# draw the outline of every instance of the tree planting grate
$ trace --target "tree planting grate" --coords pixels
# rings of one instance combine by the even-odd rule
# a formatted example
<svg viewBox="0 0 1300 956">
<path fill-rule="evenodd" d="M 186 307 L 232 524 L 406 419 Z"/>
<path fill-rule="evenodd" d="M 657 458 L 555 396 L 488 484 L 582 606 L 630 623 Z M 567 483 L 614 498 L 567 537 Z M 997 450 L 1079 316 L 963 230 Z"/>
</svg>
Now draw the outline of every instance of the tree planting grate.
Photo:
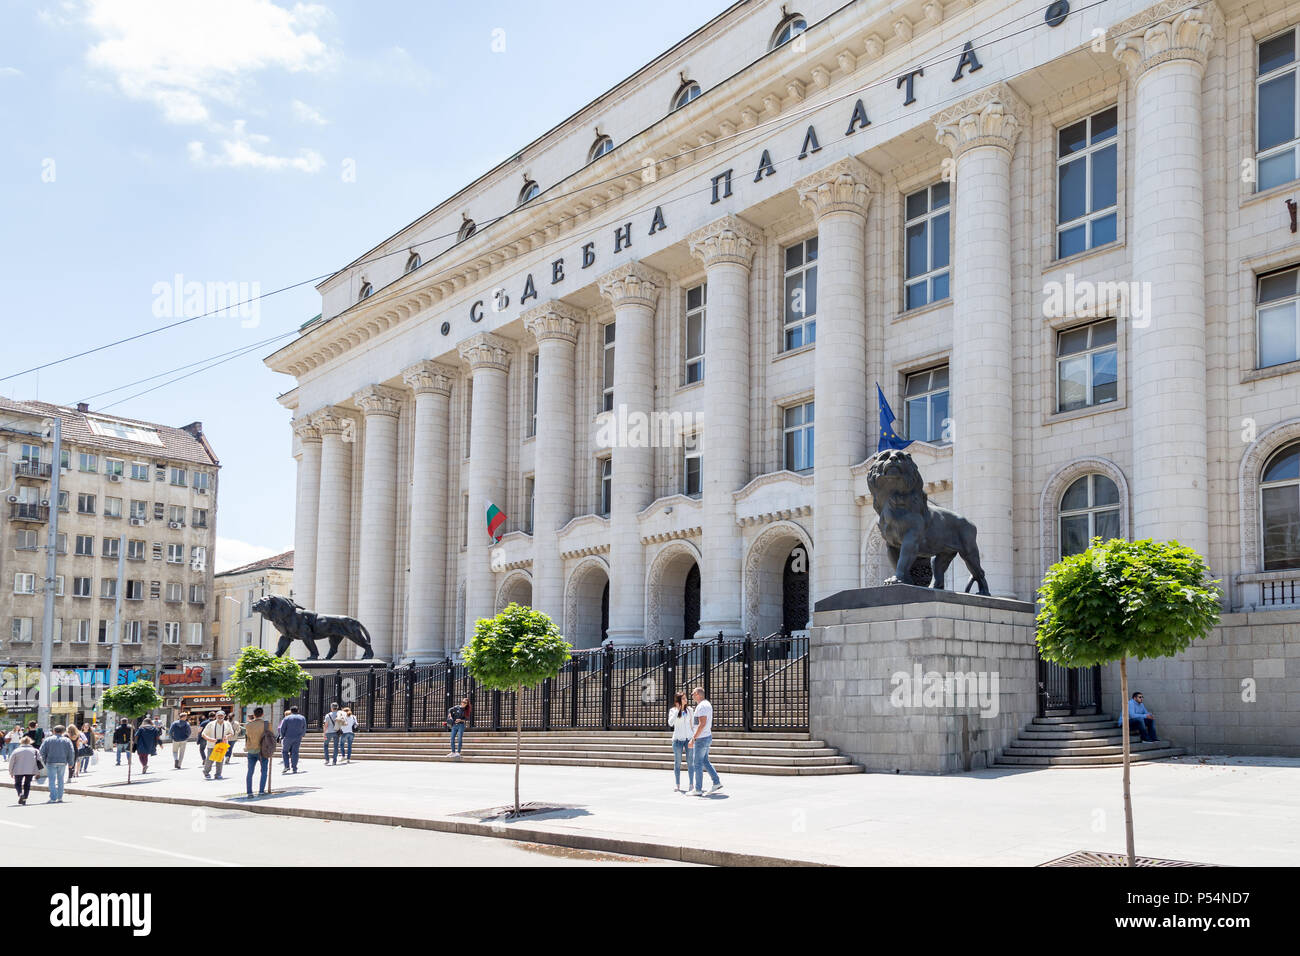
<svg viewBox="0 0 1300 956">
<path fill-rule="evenodd" d="M 514 814 L 514 804 L 478 810 L 461 812 L 452 815 L 459 816 L 472 817 L 484 822 L 497 820 L 518 819 L 550 813 L 566 813 L 573 816 L 575 811 L 585 814 L 580 807 L 572 805 L 549 804 L 537 802 L 521 802 L 520 807 L 520 813 L 517 818 Z"/>
<path fill-rule="evenodd" d="M 1127 854 L 1119 853 L 1080 850 L 1040 865 L 1044 867 L 1127 867 Z M 1215 864 L 1209 864 L 1136 856 L 1135 861 L 1137 867 L 1211 867 Z"/>
</svg>

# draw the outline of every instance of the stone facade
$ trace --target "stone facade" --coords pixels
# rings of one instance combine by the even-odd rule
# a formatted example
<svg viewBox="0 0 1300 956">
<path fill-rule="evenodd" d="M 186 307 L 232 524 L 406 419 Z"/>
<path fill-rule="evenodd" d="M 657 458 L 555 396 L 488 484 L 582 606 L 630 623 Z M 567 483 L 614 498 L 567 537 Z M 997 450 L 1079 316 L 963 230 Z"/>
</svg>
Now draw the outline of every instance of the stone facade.
<svg viewBox="0 0 1300 956">
<path fill-rule="evenodd" d="M 876 432 L 875 382 L 914 432 L 904 395 L 914 373 L 947 371 L 945 427 L 910 446 L 933 499 L 976 522 L 992 593 L 1030 601 L 1045 568 L 1059 557 L 1061 500 L 1075 478 L 1103 474 L 1116 486 L 1121 533 L 1179 538 L 1202 549 L 1225 586 L 1225 609 L 1290 620 L 1300 568 L 1264 569 L 1258 481 L 1269 456 L 1300 438 L 1300 361 L 1257 368 L 1256 276 L 1300 262 L 1300 242 L 1285 213 L 1295 182 L 1260 192 L 1240 171 L 1253 154 L 1258 43 L 1300 23 L 1300 3 L 1110 4 L 1075 11 L 1054 28 L 1030 2 L 805 4 L 806 33 L 770 51 L 779 3 L 739 4 L 467 188 L 321 283 L 323 317 L 266 362 L 296 381 L 280 402 L 293 413 L 293 454 L 299 459 L 296 594 L 318 610 L 361 615 L 383 656 L 429 660 L 457 651 L 479 617 L 514 599 L 542 606 L 579 646 L 799 629 L 813 600 L 890 575 L 864 474 Z M 1058 227 L 1061 131 L 1114 109 L 1115 196 L 1110 238 L 1062 255 Z M 1070 408 L 1057 393 L 1062 336 L 1105 318 L 1116 318 L 1114 394 Z M 942 245 L 952 250 L 929 302 L 908 302 L 907 229 L 917 221 L 912 198 L 951 199 L 927 235 L 933 265 Z M 1133 296 L 1098 308 L 1078 294 L 1049 309 L 1055 292 L 1123 284 Z M 485 533 L 488 503 L 510 516 L 499 543 Z M 970 39 L 979 67 L 936 64 Z M 615 138 L 614 150 L 586 161 L 594 126 Z M 702 96 L 669 111 L 682 79 L 701 84 Z M 542 186 L 537 199 L 516 203 L 524 178 Z M 638 439 L 635 416 L 651 417 L 652 442 Z"/>
<path fill-rule="evenodd" d="M 218 573 L 214 576 L 215 599 L 215 616 L 213 624 L 215 640 L 212 667 L 214 683 L 219 684 L 231 676 L 231 670 L 242 648 L 249 646 L 261 647 L 274 653 L 280 636 L 271 624 L 252 610 L 252 605 L 261 597 L 276 595 L 297 599 L 294 589 L 295 553 L 291 551 Z M 307 656 L 306 647 L 297 641 L 290 649 L 290 656 L 301 659 Z"/>
</svg>

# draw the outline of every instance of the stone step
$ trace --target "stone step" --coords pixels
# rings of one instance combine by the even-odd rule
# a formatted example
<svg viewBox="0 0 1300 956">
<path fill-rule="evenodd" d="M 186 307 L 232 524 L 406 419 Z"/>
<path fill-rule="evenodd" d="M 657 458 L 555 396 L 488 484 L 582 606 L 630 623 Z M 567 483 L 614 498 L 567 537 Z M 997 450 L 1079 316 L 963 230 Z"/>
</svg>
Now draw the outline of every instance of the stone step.
<svg viewBox="0 0 1300 956">
<path fill-rule="evenodd" d="M 1100 715 L 1087 715 L 1051 717 L 1035 717 L 1031 724 L 1041 726 L 1071 726 L 1075 725 L 1086 726 L 1109 723 L 1119 725 L 1114 717 L 1104 714 Z"/>
<path fill-rule="evenodd" d="M 673 752 L 669 743 L 628 746 L 610 743 L 600 743 L 571 746 L 564 742 L 556 743 L 525 742 L 520 749 L 525 752 L 543 750 L 559 753 L 568 752 L 647 754 L 656 755 Z M 831 747 L 808 748 L 721 747 L 715 744 L 711 749 L 711 755 L 730 755 L 786 757 L 793 759 L 804 759 L 837 755 L 838 751 Z M 353 752 L 417 753 L 442 751 L 448 748 L 449 741 L 440 740 L 431 742 L 413 743 L 354 742 Z M 504 741 L 484 741 L 466 737 L 466 744 L 476 750 L 514 751 L 515 743 Z"/>
<path fill-rule="evenodd" d="M 1010 746 L 1028 747 L 1065 752 L 1072 752 L 1082 749 L 1100 747 L 1112 747 L 1122 748 L 1122 739 L 1118 737 L 1092 737 L 1050 741 L 1027 737 L 1022 735 Z M 1158 741 L 1153 744 L 1146 744 L 1136 737 L 1130 741 L 1131 749 L 1146 748 L 1165 745 L 1167 741 Z"/>
<path fill-rule="evenodd" d="M 1004 755 L 996 761 L 997 765 L 1016 766 L 1077 767 L 1120 766 L 1123 762 L 1122 753 L 1117 755 L 1083 756 L 1028 756 Z M 1131 754 L 1130 763 L 1153 761 L 1186 754 L 1186 750 L 1182 748 L 1169 747 Z"/>
<path fill-rule="evenodd" d="M 745 774 L 791 776 L 834 775 L 866 772 L 863 767 L 847 762 L 847 758 L 840 758 L 844 763 L 806 765 L 802 762 L 785 764 L 759 763 L 735 763 L 710 760 L 719 774 Z M 521 765 L 596 767 L 672 771 L 673 765 L 671 757 L 667 761 L 644 759 L 621 760 L 610 757 L 589 758 L 570 756 L 552 758 L 523 755 L 520 760 Z M 487 764 L 514 764 L 514 756 L 497 755 L 479 756 L 467 752 L 462 758 L 452 758 L 445 755 L 406 756 L 399 759 L 414 762 L 476 763 Z M 359 761 L 391 758 L 374 755 L 364 755 L 354 752 L 353 761 Z"/>
<path fill-rule="evenodd" d="M 813 757 L 777 755 L 718 754 L 710 750 L 710 760 L 715 763 L 754 764 L 813 766 L 831 765 L 850 762 L 848 758 L 834 752 Z M 623 760 L 672 761 L 672 751 L 645 752 L 526 749 L 520 751 L 522 756 L 552 759 L 599 760 L 606 759 Z M 399 760 L 429 757 L 447 756 L 446 750 L 427 748 L 420 751 L 353 750 L 353 758 Z M 513 760 L 515 749 L 503 747 L 482 748 L 471 746 L 463 752 L 468 756 L 490 756 Z"/>
<path fill-rule="evenodd" d="M 1066 731 L 1027 729 L 1021 732 L 1020 736 L 1021 740 L 1039 740 L 1044 741 L 1090 739 L 1122 739 L 1122 730 L 1117 727 L 1104 729 L 1088 730 L 1076 730 Z"/>
<path fill-rule="evenodd" d="M 660 740 L 665 739 L 669 731 L 666 725 L 664 730 L 637 731 L 618 730 L 606 731 L 596 728 L 569 730 L 555 729 L 546 731 L 523 730 L 523 738 L 550 737 L 562 739 L 586 738 L 603 740 L 618 739 L 645 739 Z M 753 732 L 719 731 L 712 736 L 715 742 L 736 740 L 786 742 L 793 744 L 812 741 L 811 735 L 807 732 Z M 359 730 L 356 735 L 358 740 L 379 738 L 410 739 L 448 734 L 447 728 L 439 727 L 431 730 L 403 731 L 371 731 Z M 470 727 L 465 733 L 479 737 L 498 736 L 514 740 L 515 731 L 507 729 L 493 731 Z M 315 739 L 319 741 L 322 736 L 319 732 L 309 732 L 305 739 Z"/>
<path fill-rule="evenodd" d="M 1006 755 L 1029 756 L 1094 756 L 1116 754 L 1122 755 L 1123 749 L 1122 744 L 1108 745 L 1100 745 L 1090 742 L 1072 742 L 1066 746 L 1040 746 L 1028 744 L 1021 740 L 1005 749 Z M 1147 743 L 1140 742 L 1131 744 L 1130 753 L 1147 752 L 1166 748 L 1170 746 L 1167 742 L 1158 741 Z"/>
</svg>

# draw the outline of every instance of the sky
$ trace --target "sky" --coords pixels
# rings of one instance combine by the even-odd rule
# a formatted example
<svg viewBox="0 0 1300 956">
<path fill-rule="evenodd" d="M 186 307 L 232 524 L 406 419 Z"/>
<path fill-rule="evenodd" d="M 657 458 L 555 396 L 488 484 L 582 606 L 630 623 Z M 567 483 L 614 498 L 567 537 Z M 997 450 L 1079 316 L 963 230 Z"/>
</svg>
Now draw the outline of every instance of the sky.
<svg viewBox="0 0 1300 956">
<path fill-rule="evenodd" d="M 288 412 L 275 401 L 294 381 L 265 367 L 261 359 L 290 339 L 259 344 L 293 330 L 322 310 L 314 284 L 502 161 L 729 6 L 731 0 L 658 0 L 651 6 L 595 0 L 277 3 L 257 0 L 0 0 L 0 342 L 0 395 L 69 404 L 88 399 L 92 409 L 177 426 L 200 420 L 221 464 L 215 566 L 230 568 L 292 548 L 295 473 Z M 221 293 L 259 302 L 37 371 L 28 370 L 222 306 Z"/>
</svg>

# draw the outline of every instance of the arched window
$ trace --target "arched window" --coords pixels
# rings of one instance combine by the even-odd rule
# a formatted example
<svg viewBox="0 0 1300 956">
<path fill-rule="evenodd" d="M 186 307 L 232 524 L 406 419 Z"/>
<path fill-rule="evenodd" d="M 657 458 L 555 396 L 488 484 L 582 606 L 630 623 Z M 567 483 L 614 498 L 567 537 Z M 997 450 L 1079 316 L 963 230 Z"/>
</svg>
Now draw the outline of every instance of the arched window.
<svg viewBox="0 0 1300 956">
<path fill-rule="evenodd" d="M 418 253 L 412 252 L 408 259 L 404 270 L 407 275 L 419 268 L 422 263 L 422 259 Z"/>
<path fill-rule="evenodd" d="M 698 83 L 685 79 L 673 98 L 670 111 L 675 111 L 701 95 L 701 89 Z"/>
<path fill-rule="evenodd" d="M 1085 551 L 1094 536 L 1106 540 L 1121 537 L 1120 494 L 1115 482 L 1105 475 L 1095 473 L 1082 476 L 1071 483 L 1061 499 L 1058 513 L 1060 556 L 1064 557 Z"/>
<path fill-rule="evenodd" d="M 1266 571 L 1300 567 L 1300 441 L 1284 447 L 1275 453 L 1266 464 L 1261 475 L 1260 493 L 1262 528 L 1263 562 Z"/>
<path fill-rule="evenodd" d="M 612 138 L 606 135 L 599 135 L 593 144 L 589 152 L 588 162 L 591 162 L 609 152 L 615 147 Z"/>
<path fill-rule="evenodd" d="M 775 49 L 807 30 L 807 23 L 803 15 L 795 13 L 784 16 L 773 35 L 770 48 Z"/>
<path fill-rule="evenodd" d="M 462 241 L 472 236 L 476 231 L 476 223 L 463 214 L 463 221 L 457 235 L 457 241 Z"/>
<path fill-rule="evenodd" d="M 522 205 L 528 202 L 540 194 L 540 188 L 537 183 L 531 180 L 526 180 L 519 194 L 518 205 Z"/>
<path fill-rule="evenodd" d="M 373 290 L 372 284 L 369 282 L 363 282 L 358 295 L 358 301 L 364 300 L 372 294 Z"/>
</svg>

